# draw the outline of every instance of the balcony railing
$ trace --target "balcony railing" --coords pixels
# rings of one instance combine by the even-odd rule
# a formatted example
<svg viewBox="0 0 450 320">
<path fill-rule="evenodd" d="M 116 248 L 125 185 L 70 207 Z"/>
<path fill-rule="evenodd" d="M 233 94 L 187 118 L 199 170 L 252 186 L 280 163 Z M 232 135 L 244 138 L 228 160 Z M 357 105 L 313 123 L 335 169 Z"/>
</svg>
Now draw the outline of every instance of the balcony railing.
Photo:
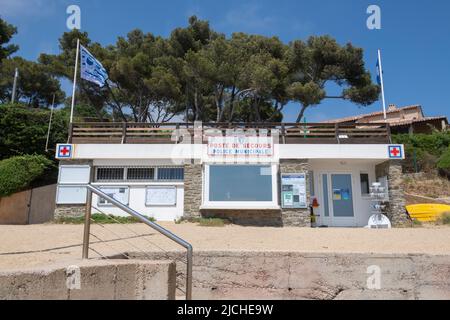
<svg viewBox="0 0 450 320">
<path fill-rule="evenodd" d="M 226 135 L 236 133 L 255 136 L 272 136 L 279 140 L 273 141 L 282 144 L 382 144 L 391 143 L 390 130 L 389 124 L 375 124 L 371 123 L 363 124 L 294 123 L 203 123 L 199 125 L 192 123 L 130 123 L 92 122 L 88 123 L 74 123 L 69 126 L 69 143 L 80 144 L 176 144 L 188 138 L 193 142 L 207 142 L 209 136 Z"/>
</svg>

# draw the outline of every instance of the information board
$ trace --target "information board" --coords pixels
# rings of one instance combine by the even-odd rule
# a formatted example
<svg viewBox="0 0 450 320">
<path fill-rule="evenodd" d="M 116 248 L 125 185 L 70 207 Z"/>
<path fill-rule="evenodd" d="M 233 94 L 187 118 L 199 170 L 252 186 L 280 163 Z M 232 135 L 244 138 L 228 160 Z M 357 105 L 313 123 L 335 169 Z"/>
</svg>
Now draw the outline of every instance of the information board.
<svg viewBox="0 0 450 320">
<path fill-rule="evenodd" d="M 147 187 L 146 192 L 146 206 L 172 206 L 176 205 L 176 187 L 172 186 L 150 186 L 152 187 Z"/>
<path fill-rule="evenodd" d="M 126 205 L 128 205 L 129 199 L 129 188 L 127 187 L 100 187 L 100 190 L 109 196 L 116 200 L 117 200 Z M 99 196 L 98 204 L 102 206 L 107 206 L 112 204 L 106 200 L 100 197 Z"/>
<path fill-rule="evenodd" d="M 281 187 L 281 199 L 283 208 L 307 208 L 306 185 L 306 173 L 290 173 L 288 174 L 282 174 L 281 177 L 282 186 Z"/>
</svg>

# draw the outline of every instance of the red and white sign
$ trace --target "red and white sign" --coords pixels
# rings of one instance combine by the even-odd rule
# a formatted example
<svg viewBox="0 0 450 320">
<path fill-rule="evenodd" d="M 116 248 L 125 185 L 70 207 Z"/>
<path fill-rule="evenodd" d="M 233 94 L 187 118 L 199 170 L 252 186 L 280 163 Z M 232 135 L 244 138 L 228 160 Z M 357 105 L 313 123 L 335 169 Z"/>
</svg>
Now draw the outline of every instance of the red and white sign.
<svg viewBox="0 0 450 320">
<path fill-rule="evenodd" d="M 72 158 L 73 150 L 73 145 L 71 144 L 58 144 L 57 147 L 57 153 L 56 158 L 59 159 L 63 159 Z"/>
<path fill-rule="evenodd" d="M 398 145 L 394 145 L 396 146 L 389 146 L 388 148 L 389 158 L 394 159 L 402 159 L 403 157 L 403 150 L 402 146 Z"/>
<path fill-rule="evenodd" d="M 229 137 L 217 136 L 208 138 L 208 156 L 273 156 L 274 152 L 273 137 L 261 136 L 231 136 Z"/>
</svg>

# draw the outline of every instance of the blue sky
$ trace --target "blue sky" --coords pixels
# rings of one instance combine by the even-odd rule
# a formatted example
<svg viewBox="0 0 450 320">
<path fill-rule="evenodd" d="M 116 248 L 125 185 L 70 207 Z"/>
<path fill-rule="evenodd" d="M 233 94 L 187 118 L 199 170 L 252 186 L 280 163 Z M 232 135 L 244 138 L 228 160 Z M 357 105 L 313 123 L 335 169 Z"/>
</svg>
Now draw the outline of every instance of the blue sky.
<svg viewBox="0 0 450 320">
<path fill-rule="evenodd" d="M 80 5 L 82 13 L 82 30 L 87 31 L 92 39 L 105 45 L 114 43 L 117 37 L 125 35 L 135 27 L 157 35 L 168 36 L 175 27 L 186 25 L 189 16 L 195 14 L 200 18 L 208 20 L 215 30 L 229 35 L 237 31 L 278 37 L 286 43 L 294 39 L 305 39 L 311 35 L 330 34 L 342 44 L 349 42 L 364 49 L 366 65 L 375 79 L 376 52 L 378 48 L 382 49 L 386 97 L 387 102 L 399 105 L 422 104 L 427 115 L 445 115 L 450 117 L 448 92 L 450 88 L 450 0 L 416 1 L 398 0 L 394 1 L 336 0 L 309 1 L 297 0 L 260 1 L 232 0 L 223 1 L 207 0 L 169 0 L 159 1 L 129 0 L 125 1 L 113 0 L 0 0 L 0 15 L 9 22 L 17 26 L 19 33 L 12 41 L 20 46 L 18 54 L 28 59 L 36 59 L 41 52 L 58 53 L 58 39 L 66 29 L 66 7 L 71 4 Z M 309 110 L 306 115 L 308 121 L 319 121 L 331 118 L 381 110 L 381 101 L 363 109 L 351 103 L 331 100 Z M 371 3 L 381 6 L 382 30 L 370 30 L 366 28 L 367 8 Z M 298 110 L 296 103 L 286 107 L 285 121 L 294 121 Z"/>
</svg>

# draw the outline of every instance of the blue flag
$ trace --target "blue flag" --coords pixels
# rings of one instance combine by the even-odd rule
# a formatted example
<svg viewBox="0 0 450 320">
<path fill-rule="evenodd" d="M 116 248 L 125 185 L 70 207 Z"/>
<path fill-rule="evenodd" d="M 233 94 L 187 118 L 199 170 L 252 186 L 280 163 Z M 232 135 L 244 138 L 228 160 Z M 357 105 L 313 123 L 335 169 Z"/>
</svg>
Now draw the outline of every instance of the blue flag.
<svg viewBox="0 0 450 320">
<path fill-rule="evenodd" d="M 379 58 L 377 58 L 377 64 L 376 62 L 377 72 L 377 81 L 378 85 L 382 86 L 381 85 L 381 76 L 382 72 L 380 64 Z"/>
<path fill-rule="evenodd" d="M 81 59 L 81 78 L 94 83 L 102 87 L 105 85 L 107 78 L 108 80 L 108 75 L 105 69 L 99 61 L 84 47 L 80 45 Z"/>
</svg>

